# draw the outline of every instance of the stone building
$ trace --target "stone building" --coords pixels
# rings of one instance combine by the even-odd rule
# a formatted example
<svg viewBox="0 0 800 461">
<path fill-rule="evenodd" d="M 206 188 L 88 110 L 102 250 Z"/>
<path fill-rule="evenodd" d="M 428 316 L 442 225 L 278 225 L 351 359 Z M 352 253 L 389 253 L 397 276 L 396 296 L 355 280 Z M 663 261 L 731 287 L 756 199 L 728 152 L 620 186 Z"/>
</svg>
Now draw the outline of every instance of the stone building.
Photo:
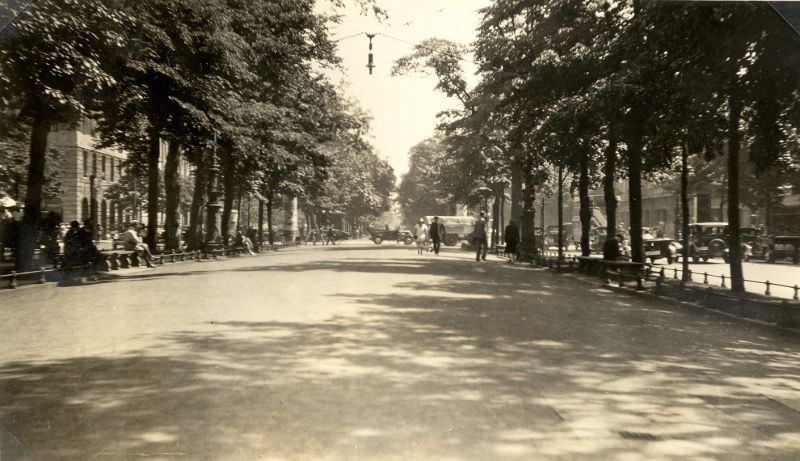
<svg viewBox="0 0 800 461">
<path fill-rule="evenodd" d="M 124 173 L 123 163 L 127 158 L 127 152 L 111 148 L 97 148 L 96 121 L 87 118 L 73 126 L 55 126 L 48 138 L 48 148 L 59 150 L 60 156 L 59 178 L 62 193 L 59 201 L 43 204 L 43 209 L 59 212 L 62 217 L 62 222 L 81 221 L 91 218 L 100 226 L 104 234 L 119 229 L 127 222 L 134 221 L 147 222 L 147 215 L 142 204 L 132 209 L 107 198 L 106 192 L 110 186 L 118 182 Z M 192 174 L 190 166 L 182 159 L 179 168 L 179 175 L 188 179 Z M 169 143 L 162 141 L 160 147 L 160 168 L 163 169 Z M 188 223 L 188 209 L 181 212 L 181 223 Z M 147 190 L 132 191 L 133 196 L 146 197 Z M 163 214 L 159 213 L 159 225 L 163 224 Z"/>
</svg>

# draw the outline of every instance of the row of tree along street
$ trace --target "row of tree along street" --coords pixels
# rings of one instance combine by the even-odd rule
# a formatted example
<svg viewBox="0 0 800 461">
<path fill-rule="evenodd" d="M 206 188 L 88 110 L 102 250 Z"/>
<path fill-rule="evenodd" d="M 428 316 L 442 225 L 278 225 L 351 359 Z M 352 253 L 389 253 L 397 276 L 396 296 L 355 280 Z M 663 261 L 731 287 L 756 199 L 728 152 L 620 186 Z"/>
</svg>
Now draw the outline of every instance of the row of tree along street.
<svg viewBox="0 0 800 461">
<path fill-rule="evenodd" d="M 335 41 L 329 36 L 329 27 L 339 19 L 335 14 L 323 14 L 314 0 L 39 0 L 35 1 L 9 0 L 0 5 L 0 143 L 6 152 L 23 143 L 28 145 L 25 211 L 17 251 L 17 267 L 26 268 L 32 263 L 41 208 L 48 134 L 57 124 L 71 124 L 87 116 L 97 121 L 101 143 L 128 151 L 129 183 L 146 178 L 148 227 L 145 241 L 155 249 L 158 212 L 165 213 L 166 250 L 178 246 L 178 207 L 181 185 L 177 171 L 181 156 L 195 167 L 189 238 L 191 244 L 198 245 L 202 205 L 222 201 L 221 236 L 228 236 L 227 224 L 237 196 L 254 190 L 266 198 L 268 206 L 278 193 L 304 197 L 306 211 L 339 210 L 356 219 L 387 210 L 395 176 L 387 162 L 378 157 L 365 137 L 370 119 L 325 78 L 323 70 L 338 64 Z M 371 0 L 354 0 L 366 13 L 383 14 Z M 160 144 L 168 141 L 163 178 L 159 169 Z M 324 5 L 336 12 L 345 2 L 332 0 Z"/>
<path fill-rule="evenodd" d="M 441 142 L 445 149 L 426 179 L 450 201 L 477 205 L 486 195 L 499 194 L 511 183 L 512 216 L 522 222 L 522 252 L 530 257 L 535 251 L 533 220 L 535 194 L 561 193 L 566 178 L 572 177 L 580 199 L 581 241 L 584 254 L 589 255 L 590 188 L 603 185 L 609 237 L 617 233 L 615 180 L 628 179 L 632 260 L 643 263 L 641 180 L 669 176 L 682 181 L 683 235 L 688 233 L 687 187 L 690 165 L 725 158 L 726 184 L 732 290 L 743 291 L 739 229 L 740 188 L 743 182 L 751 184 L 768 206 L 781 198 L 781 188 L 800 182 L 800 154 L 797 129 L 800 124 L 800 39 L 781 14 L 795 6 L 771 2 L 669 2 L 557 0 L 498 0 L 484 9 L 478 37 L 471 49 L 442 39 L 429 39 L 417 45 L 411 54 L 395 62 L 394 73 L 432 71 L 439 77 L 437 88 L 460 101 L 461 108 L 442 115 Z M 461 73 L 461 60 L 471 51 L 479 70 L 480 83 L 470 90 Z M 401 185 L 401 201 L 412 202 L 413 183 Z M 743 181 L 741 164 L 754 173 Z M 430 146 L 419 145 L 416 153 L 430 152 Z"/>
</svg>

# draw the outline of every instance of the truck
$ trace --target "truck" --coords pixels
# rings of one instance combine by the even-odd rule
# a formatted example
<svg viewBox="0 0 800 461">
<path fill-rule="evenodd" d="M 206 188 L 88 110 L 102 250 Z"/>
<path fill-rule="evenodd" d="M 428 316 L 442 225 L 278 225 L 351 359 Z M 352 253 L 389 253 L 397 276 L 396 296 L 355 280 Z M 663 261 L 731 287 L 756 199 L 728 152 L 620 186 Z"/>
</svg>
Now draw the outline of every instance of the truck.
<svg viewBox="0 0 800 461">
<path fill-rule="evenodd" d="M 475 226 L 475 218 L 471 216 L 438 216 L 438 219 L 445 227 L 446 234 L 443 243 L 448 246 L 456 246 L 460 240 L 470 240 Z M 434 216 L 425 216 L 424 221 L 429 227 L 433 220 Z"/>
</svg>

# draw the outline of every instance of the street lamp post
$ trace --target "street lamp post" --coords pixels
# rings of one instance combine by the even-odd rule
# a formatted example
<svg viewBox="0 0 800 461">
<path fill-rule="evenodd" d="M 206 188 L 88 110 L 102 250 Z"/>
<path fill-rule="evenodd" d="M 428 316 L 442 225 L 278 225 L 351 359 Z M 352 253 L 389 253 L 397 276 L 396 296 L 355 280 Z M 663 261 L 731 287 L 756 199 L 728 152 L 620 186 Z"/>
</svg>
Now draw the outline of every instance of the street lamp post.
<svg viewBox="0 0 800 461">
<path fill-rule="evenodd" d="M 211 161 L 209 161 L 207 195 L 208 193 L 208 202 L 206 206 L 206 236 L 205 245 L 206 251 L 210 253 L 220 247 L 219 230 L 219 212 L 223 205 L 219 202 L 220 194 L 218 188 L 218 179 L 219 167 L 216 152 L 216 134 L 214 134 L 213 145 L 211 151 Z"/>
</svg>

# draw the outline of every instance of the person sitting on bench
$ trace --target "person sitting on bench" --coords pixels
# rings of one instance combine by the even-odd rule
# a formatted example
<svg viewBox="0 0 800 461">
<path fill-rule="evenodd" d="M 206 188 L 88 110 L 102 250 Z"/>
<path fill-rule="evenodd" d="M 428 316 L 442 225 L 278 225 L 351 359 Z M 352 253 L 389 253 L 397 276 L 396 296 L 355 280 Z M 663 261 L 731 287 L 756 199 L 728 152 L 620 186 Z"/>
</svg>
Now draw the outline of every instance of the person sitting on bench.
<svg viewBox="0 0 800 461">
<path fill-rule="evenodd" d="M 136 251 L 137 255 L 146 263 L 147 267 L 155 267 L 152 263 L 152 255 L 147 244 L 142 241 L 136 231 L 136 225 L 132 223 L 127 226 L 127 230 L 121 234 L 120 239 L 124 249 L 130 251 Z"/>
</svg>

